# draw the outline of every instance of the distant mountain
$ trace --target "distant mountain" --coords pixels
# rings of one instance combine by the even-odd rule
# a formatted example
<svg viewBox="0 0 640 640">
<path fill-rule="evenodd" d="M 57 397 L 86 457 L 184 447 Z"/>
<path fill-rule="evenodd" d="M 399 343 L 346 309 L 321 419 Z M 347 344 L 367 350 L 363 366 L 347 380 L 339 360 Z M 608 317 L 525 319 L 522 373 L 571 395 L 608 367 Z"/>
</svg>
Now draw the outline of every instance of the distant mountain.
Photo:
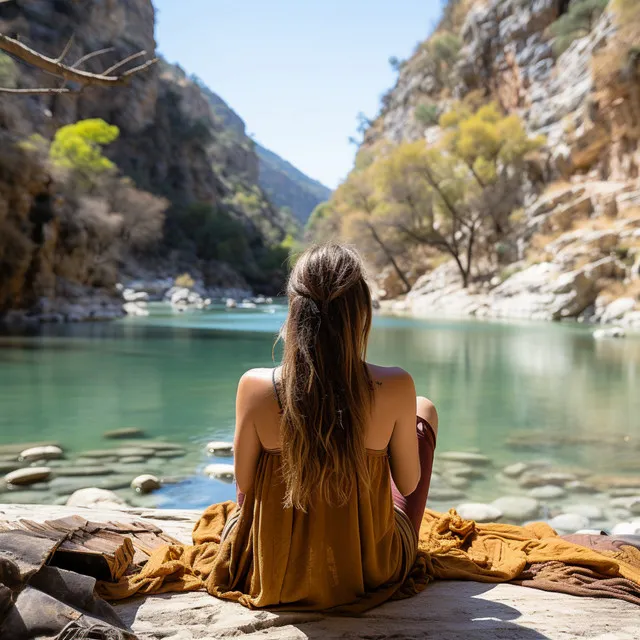
<svg viewBox="0 0 640 640">
<path fill-rule="evenodd" d="M 330 189 L 302 172 L 278 155 L 256 143 L 252 142 L 259 160 L 259 184 L 274 205 L 280 208 L 288 207 L 294 216 L 301 224 L 305 224 L 314 208 L 319 204 L 329 199 L 332 193 Z M 239 115 L 221 98 L 202 83 L 198 81 L 204 93 L 207 97 L 216 114 L 231 133 L 241 139 L 251 140 L 247 137 L 245 123 Z"/>
</svg>

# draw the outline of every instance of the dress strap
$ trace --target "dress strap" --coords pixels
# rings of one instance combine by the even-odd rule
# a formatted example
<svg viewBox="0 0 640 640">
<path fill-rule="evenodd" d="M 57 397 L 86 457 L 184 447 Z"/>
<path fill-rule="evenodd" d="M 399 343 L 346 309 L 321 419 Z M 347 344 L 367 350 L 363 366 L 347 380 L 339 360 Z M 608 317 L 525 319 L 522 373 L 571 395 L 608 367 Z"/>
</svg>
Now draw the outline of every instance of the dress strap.
<svg viewBox="0 0 640 640">
<path fill-rule="evenodd" d="M 276 379 L 276 371 L 277 367 L 272 370 L 272 381 L 274 393 L 279 407 L 281 413 L 283 409 L 283 408 L 277 386 Z"/>
</svg>

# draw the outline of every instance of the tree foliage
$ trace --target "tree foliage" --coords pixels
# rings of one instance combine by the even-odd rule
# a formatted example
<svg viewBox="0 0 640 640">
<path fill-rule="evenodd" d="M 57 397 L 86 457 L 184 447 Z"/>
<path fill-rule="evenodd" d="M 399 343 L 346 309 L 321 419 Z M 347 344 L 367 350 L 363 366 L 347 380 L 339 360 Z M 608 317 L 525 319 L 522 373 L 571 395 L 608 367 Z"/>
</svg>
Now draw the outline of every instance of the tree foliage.
<svg viewBox="0 0 640 640">
<path fill-rule="evenodd" d="M 609 3 L 609 0 L 573 0 L 568 11 L 552 24 L 550 28 L 551 34 L 555 37 L 554 48 L 558 55 L 562 53 L 577 39 L 588 35 L 594 27 L 597 20 L 603 12 Z"/>
<path fill-rule="evenodd" d="M 378 266 L 391 266 L 407 289 L 410 285 L 405 266 L 408 246 L 421 247 L 446 253 L 455 261 L 465 287 L 469 282 L 479 248 L 484 250 L 490 260 L 499 261 L 503 246 L 510 233 L 510 215 L 521 203 L 525 159 L 527 154 L 543 145 L 543 138 L 529 138 L 518 116 L 503 114 L 495 104 L 484 105 L 475 111 L 465 104 L 458 103 L 439 120 L 444 134 L 437 144 L 429 146 L 423 141 L 405 143 L 382 150 L 374 161 L 354 170 L 336 191 L 331 202 L 315 212 L 310 225 L 312 231 L 332 232 L 356 244 Z"/>
<path fill-rule="evenodd" d="M 102 147 L 115 141 L 119 135 L 118 127 L 110 125 L 100 118 L 79 121 L 75 123 L 61 127 L 55 134 L 50 150 L 50 158 L 55 165 L 71 170 L 88 180 L 115 169 L 115 164 L 102 154 Z"/>
</svg>

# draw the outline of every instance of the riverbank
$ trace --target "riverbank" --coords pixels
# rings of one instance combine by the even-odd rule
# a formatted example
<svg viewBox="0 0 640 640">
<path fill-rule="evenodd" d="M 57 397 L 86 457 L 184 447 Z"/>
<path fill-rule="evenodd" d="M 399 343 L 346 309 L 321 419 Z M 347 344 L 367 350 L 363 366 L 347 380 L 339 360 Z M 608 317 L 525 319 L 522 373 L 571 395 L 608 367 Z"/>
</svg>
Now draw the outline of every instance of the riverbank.
<svg viewBox="0 0 640 640">
<path fill-rule="evenodd" d="M 189 640 L 208 637 L 227 639 L 241 635 L 270 639 L 317 638 L 424 638 L 426 633 L 445 640 L 464 638 L 487 640 L 504 637 L 514 640 L 589 638 L 635 640 L 640 622 L 640 610 L 632 604 L 617 600 L 576 597 L 506 584 L 496 585 L 457 581 L 437 581 L 416 597 L 385 604 L 359 617 L 329 616 L 320 613 L 252 611 L 238 604 L 217 599 L 204 592 L 169 594 L 132 599 L 114 604 L 117 614 L 139 637 L 148 640 Z M 37 522 L 76 515 L 95 521 L 131 522 L 141 519 L 185 543 L 190 543 L 193 526 L 200 513 L 196 511 L 99 508 L 93 510 L 66 507 L 0 504 L 0 516 L 4 519 L 26 518 Z"/>
<path fill-rule="evenodd" d="M 201 448 L 152 439 L 141 439 L 142 434 L 132 428 L 108 433 L 109 445 L 101 449 L 67 453 L 56 443 L 28 443 L 0 446 L 0 502 L 50 504 L 94 508 L 109 505 L 152 508 L 165 505 L 172 495 L 174 505 L 188 491 L 210 496 L 210 502 L 234 498 L 234 484 L 232 442 L 214 441 Z M 640 476 L 631 456 L 628 467 L 621 459 L 617 473 L 599 474 L 578 466 L 558 465 L 541 458 L 525 459 L 502 467 L 488 456 L 475 451 L 437 451 L 428 499 L 429 508 L 444 512 L 455 507 L 463 517 L 481 522 L 497 521 L 521 525 L 533 520 L 545 520 L 562 535 L 587 530 L 605 530 L 614 534 L 640 534 Z M 561 446 L 625 447 L 640 456 L 639 443 L 633 439 L 619 441 L 616 436 L 602 435 L 598 440 L 577 434 L 548 436 L 537 431 L 513 433 L 508 444 L 515 451 L 524 451 L 544 445 Z"/>
</svg>

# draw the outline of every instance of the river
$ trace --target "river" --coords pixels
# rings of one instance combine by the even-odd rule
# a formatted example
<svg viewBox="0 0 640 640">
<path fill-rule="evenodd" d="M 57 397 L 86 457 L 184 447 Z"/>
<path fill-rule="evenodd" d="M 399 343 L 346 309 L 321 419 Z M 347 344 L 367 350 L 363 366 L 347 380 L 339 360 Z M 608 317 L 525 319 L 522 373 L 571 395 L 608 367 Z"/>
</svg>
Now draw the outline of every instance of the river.
<svg viewBox="0 0 640 640">
<path fill-rule="evenodd" d="M 278 305 L 250 310 L 212 310 L 179 314 L 157 305 L 149 318 L 128 318 L 119 322 L 45 327 L 31 334 L 0 335 L 0 454 L 2 444 L 53 441 L 59 443 L 72 460 L 84 451 L 124 445 L 104 440 L 103 432 L 124 427 L 140 427 L 149 437 L 178 443 L 186 449 L 185 456 L 131 469 L 177 476 L 177 481 L 146 497 L 131 496 L 131 502 L 177 507 L 202 507 L 214 501 L 233 498 L 233 486 L 201 475 L 205 465 L 215 460 L 207 456 L 205 446 L 209 440 L 231 440 L 233 432 L 235 387 L 239 376 L 250 367 L 271 366 L 274 340 L 287 310 Z M 460 322 L 377 316 L 370 340 L 369 359 L 382 365 L 400 365 L 413 375 L 418 391 L 434 400 L 440 415 L 439 451 L 475 451 L 491 457 L 493 468 L 461 493 L 469 500 L 488 500 L 504 492 L 498 471 L 506 465 L 523 460 L 542 460 L 582 476 L 610 474 L 640 476 L 640 339 L 594 340 L 588 327 L 573 324 Z M 66 499 L 67 484 L 52 493 L 42 482 L 34 488 L 0 492 L 0 501 Z"/>
</svg>

